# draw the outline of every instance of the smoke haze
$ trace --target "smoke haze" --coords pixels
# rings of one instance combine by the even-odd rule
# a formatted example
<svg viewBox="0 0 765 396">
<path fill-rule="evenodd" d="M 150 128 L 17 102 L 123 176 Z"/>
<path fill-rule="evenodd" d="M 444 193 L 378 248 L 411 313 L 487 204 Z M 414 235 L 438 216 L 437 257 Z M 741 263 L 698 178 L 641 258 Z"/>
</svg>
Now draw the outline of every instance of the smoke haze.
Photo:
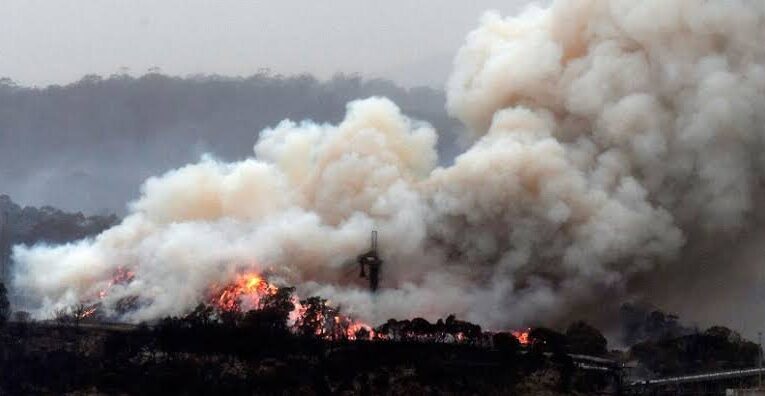
<svg viewBox="0 0 765 396">
<path fill-rule="evenodd" d="M 134 0 L 128 3 L 117 0 L 81 0 L 74 5 L 40 0 L 5 0 L 0 18 L 0 76 L 8 77 L 24 85 L 68 84 L 87 73 L 107 75 L 121 70 L 133 75 L 156 67 L 171 75 L 212 74 L 248 76 L 265 67 L 287 75 L 308 73 L 327 80 L 337 73 L 359 73 L 367 78 L 387 78 L 407 86 L 441 86 L 448 75 L 451 56 L 466 30 L 472 27 L 478 14 L 485 9 L 497 9 L 507 12 L 516 11 L 530 0 L 438 0 L 366 2 L 351 0 L 335 0 L 331 4 L 298 0 L 229 2 L 225 4 L 203 0 Z"/>
<path fill-rule="evenodd" d="M 310 76 L 283 77 L 264 72 L 247 78 L 230 78 L 214 76 L 176 78 L 154 73 L 136 79 L 125 75 L 115 75 L 105 79 L 90 75 L 73 84 L 40 89 L 21 87 L 8 80 L 0 81 L 0 190 L 24 205 L 52 205 L 70 211 L 125 214 L 126 202 L 137 198 L 140 185 L 148 177 L 199 159 L 204 152 L 227 161 L 239 160 L 252 155 L 251 143 L 260 130 L 287 117 L 298 120 L 308 118 L 331 122 L 342 120 L 346 102 L 355 98 L 382 94 L 393 99 L 409 114 L 427 120 L 443 132 L 439 147 L 442 160 L 451 161 L 459 150 L 455 140 L 458 122 L 448 117 L 444 109 L 445 98 L 443 92 L 427 88 L 403 89 L 386 80 L 363 80 L 357 77 L 338 75 L 327 81 L 319 81 Z"/>
<path fill-rule="evenodd" d="M 673 266 L 685 268 L 696 252 L 756 227 L 758 186 L 761 181 L 765 78 L 765 4 L 758 1 L 699 1 L 557 0 L 549 8 L 531 8 L 516 17 L 487 12 L 457 54 L 447 89 L 447 109 L 465 125 L 470 147 L 450 164 L 439 164 L 436 129 L 404 114 L 394 102 L 378 97 L 351 102 L 342 121 L 332 124 L 284 121 L 260 134 L 250 158 L 230 163 L 210 157 L 147 180 L 122 223 L 91 240 L 60 246 L 15 247 L 17 270 L 14 287 L 26 291 L 38 316 L 91 297 L 105 288 L 117 267 L 135 271 L 134 281 L 112 287 L 103 302 L 108 310 L 120 297 L 138 295 L 142 305 L 123 319 L 135 321 L 179 314 L 194 306 L 212 284 L 229 282 L 237 272 L 251 268 L 268 274 L 272 280 L 298 286 L 298 294 L 320 293 L 351 314 L 374 323 L 392 317 L 422 316 L 431 319 L 450 312 L 492 328 L 558 321 L 606 296 L 645 292 L 647 274 L 672 273 Z M 347 260 L 365 249 L 371 229 L 378 229 L 384 260 L 382 290 L 372 297 L 348 270 Z"/>
</svg>

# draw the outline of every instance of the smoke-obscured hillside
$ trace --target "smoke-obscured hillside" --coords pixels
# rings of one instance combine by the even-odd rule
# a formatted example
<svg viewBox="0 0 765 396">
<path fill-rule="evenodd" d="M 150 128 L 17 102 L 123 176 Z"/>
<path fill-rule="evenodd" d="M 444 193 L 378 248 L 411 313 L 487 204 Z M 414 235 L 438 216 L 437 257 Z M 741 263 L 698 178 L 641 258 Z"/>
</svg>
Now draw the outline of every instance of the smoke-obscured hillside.
<svg viewBox="0 0 765 396">
<path fill-rule="evenodd" d="M 78 240 L 89 236 L 93 236 L 116 224 L 119 219 L 115 216 L 86 216 L 81 213 L 68 213 L 49 206 L 39 208 L 27 206 L 23 207 L 13 202 L 9 196 L 0 194 L 0 281 L 4 278 L 9 253 L 10 247 L 16 244 L 22 244 L 31 245 L 37 243 L 63 243 Z"/>
<path fill-rule="evenodd" d="M 410 117 L 428 121 L 440 132 L 439 145 L 442 160 L 453 158 L 457 150 L 454 135 L 458 123 L 447 116 L 444 108 L 445 98 L 442 92 L 428 88 L 403 89 L 386 80 L 366 81 L 354 76 L 338 76 L 323 83 L 310 76 L 282 77 L 263 73 L 247 78 L 203 77 L 179 78 L 153 73 L 139 78 L 117 75 L 104 79 L 89 75 L 75 84 L 39 89 L 20 87 L 8 80 L 0 80 L 0 193 L 10 194 L 21 203 L 35 205 L 52 205 L 67 210 L 93 212 L 123 212 L 126 201 L 138 197 L 139 185 L 145 178 L 196 160 L 203 154 L 208 153 L 226 160 L 237 160 L 252 155 L 252 147 L 260 130 L 286 119 L 336 123 L 343 118 L 347 101 L 377 95 L 392 98 Z"/>
</svg>

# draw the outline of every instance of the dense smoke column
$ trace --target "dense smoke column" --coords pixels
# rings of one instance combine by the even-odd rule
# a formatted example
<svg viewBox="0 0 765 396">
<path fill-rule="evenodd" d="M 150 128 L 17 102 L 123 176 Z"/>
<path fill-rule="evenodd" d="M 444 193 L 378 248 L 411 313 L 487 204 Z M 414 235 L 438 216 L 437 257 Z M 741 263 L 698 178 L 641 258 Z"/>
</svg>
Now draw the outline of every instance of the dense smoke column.
<svg viewBox="0 0 765 396">
<path fill-rule="evenodd" d="M 573 277 L 568 272 L 556 295 L 565 294 L 567 281 L 586 286 L 587 271 L 618 269 L 594 278 L 598 284 L 612 276 L 618 289 L 636 272 L 651 271 L 658 264 L 692 266 L 684 256 L 687 250 L 698 251 L 697 245 L 745 232 L 752 224 L 756 190 L 762 174 L 760 155 L 763 132 L 763 48 L 751 44 L 765 37 L 762 3 L 753 1 L 733 2 L 668 1 L 656 2 L 600 1 L 557 1 L 547 10 L 531 10 L 516 18 L 504 19 L 493 13 L 485 15 L 480 28 L 470 34 L 455 63 L 456 67 L 449 84 L 449 110 L 469 126 L 476 143 L 470 151 L 483 147 L 497 152 L 501 140 L 524 139 L 527 148 L 549 138 L 562 147 L 566 157 L 584 178 L 584 185 L 628 208 L 647 207 L 634 219 L 629 211 L 588 218 L 593 227 L 575 227 L 572 243 L 538 245 L 530 254 L 548 254 L 553 246 L 565 246 L 562 270 L 573 252 L 585 255 Z M 515 121 L 520 111 L 527 111 L 540 120 L 551 120 L 543 136 L 529 138 L 526 128 L 506 127 L 508 119 Z M 618 254 L 604 257 L 586 257 L 600 251 Z M 532 274 L 540 273 L 540 260 L 536 258 Z M 535 238 L 522 238 L 513 245 L 520 246 Z M 554 231 L 555 239 L 563 233 Z"/>
<path fill-rule="evenodd" d="M 560 0 L 545 9 L 534 8 L 510 19 L 488 12 L 457 54 L 448 89 L 448 110 L 466 125 L 473 145 L 449 167 L 437 167 L 435 130 L 403 115 L 393 103 L 380 97 L 350 103 L 345 119 L 337 125 L 285 122 L 261 134 L 252 159 L 228 164 L 209 158 L 148 180 L 124 222 L 91 240 L 63 246 L 16 247 L 14 258 L 19 263 L 14 285 L 39 296 L 38 316 L 111 288 L 103 301 L 108 309 L 124 296 L 138 295 L 142 304 L 122 319 L 139 320 L 184 312 L 196 304 L 211 284 L 225 283 L 244 270 L 267 272 L 273 281 L 296 285 L 299 294 L 318 293 L 343 306 L 347 312 L 370 322 L 420 315 L 430 319 L 452 313 L 491 327 L 555 321 L 604 292 L 620 293 L 633 276 L 677 261 L 694 235 L 724 235 L 744 229 L 754 206 L 753 187 L 761 181 L 765 74 L 765 50 L 756 44 L 765 39 L 765 6 L 760 2 Z M 346 262 L 364 249 L 371 229 L 380 231 L 380 248 L 386 262 L 380 293 L 373 299 L 356 278 L 346 276 Z M 129 268 L 135 275 L 129 283 L 109 286 L 109 279 L 117 268 Z"/>
</svg>

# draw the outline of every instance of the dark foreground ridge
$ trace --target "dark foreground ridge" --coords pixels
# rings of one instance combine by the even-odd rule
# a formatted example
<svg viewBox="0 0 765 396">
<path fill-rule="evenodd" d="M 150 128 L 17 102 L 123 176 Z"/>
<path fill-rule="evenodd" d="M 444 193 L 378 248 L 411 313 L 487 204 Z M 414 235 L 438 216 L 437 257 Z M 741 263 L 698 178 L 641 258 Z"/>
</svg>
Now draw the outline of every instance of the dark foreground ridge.
<svg viewBox="0 0 765 396">
<path fill-rule="evenodd" d="M 256 321 L 239 326 L 193 323 L 185 318 L 165 321 L 152 327 L 107 324 L 42 322 L 38 323 L 10 323 L 2 334 L 0 394 L 373 394 L 540 394 L 543 390 L 549 394 L 588 394 L 597 390 L 615 390 L 618 379 L 612 373 L 579 369 L 574 359 L 539 342 L 523 349 L 516 339 L 505 334 L 495 338 L 493 345 L 481 345 L 471 342 L 419 342 L 412 338 L 382 341 L 356 340 L 331 340 L 285 332 Z"/>
<path fill-rule="evenodd" d="M 338 330 L 321 309 L 291 324 L 287 317 L 290 308 L 271 303 L 247 312 L 219 310 L 212 306 L 201 304 L 185 317 L 164 319 L 152 324 L 106 323 L 91 317 L 78 318 L 73 312 L 52 321 L 32 322 L 25 313 L 17 313 L 0 327 L 0 394 L 273 394 L 352 394 L 377 395 L 400 394 L 501 394 L 538 395 L 670 394 L 663 387 L 641 385 L 649 378 L 752 367 L 759 352 L 756 345 L 721 327 L 679 336 L 668 333 L 644 339 L 626 351 L 608 351 L 606 341 L 599 331 L 583 322 L 574 323 L 563 333 L 542 327 L 523 332 L 484 332 L 479 326 L 451 317 L 432 323 L 424 319 L 391 320 L 373 329 L 360 328 L 354 333 Z M 655 327 L 660 311 L 648 315 L 645 325 Z M 736 378 L 737 385 L 754 384 L 755 377 Z"/>
</svg>

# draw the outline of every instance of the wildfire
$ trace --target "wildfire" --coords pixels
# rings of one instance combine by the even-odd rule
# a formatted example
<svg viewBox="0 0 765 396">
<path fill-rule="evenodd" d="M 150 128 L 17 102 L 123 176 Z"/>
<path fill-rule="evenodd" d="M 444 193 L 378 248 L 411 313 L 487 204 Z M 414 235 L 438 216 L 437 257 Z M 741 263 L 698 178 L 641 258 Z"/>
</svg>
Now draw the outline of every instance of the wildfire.
<svg viewBox="0 0 765 396">
<path fill-rule="evenodd" d="M 224 311 L 231 311 L 243 309 L 253 309 L 258 307 L 261 300 L 264 296 L 273 295 L 278 291 L 278 288 L 268 283 L 259 274 L 253 273 L 247 273 L 238 276 L 232 283 L 222 289 L 214 288 L 214 295 L 213 304 L 218 308 Z"/>
<path fill-rule="evenodd" d="M 360 322 L 353 322 L 349 327 L 347 333 L 347 338 L 350 340 L 356 340 L 359 334 L 363 333 L 367 333 L 367 339 L 374 339 L 376 336 L 374 329 L 370 326 L 364 323 Z"/>
<path fill-rule="evenodd" d="M 239 311 L 244 311 L 263 308 L 263 297 L 274 296 L 279 292 L 279 288 L 269 283 L 262 275 L 252 272 L 237 275 L 235 280 L 224 287 L 213 287 L 209 301 L 219 310 L 228 312 Z M 373 327 L 341 314 L 338 309 L 326 306 L 322 312 L 314 313 L 317 326 L 313 331 L 316 336 L 329 339 L 341 339 L 354 340 L 358 338 L 373 339 L 375 335 Z M 289 315 L 289 325 L 294 326 L 299 323 L 304 323 L 308 311 L 297 296 L 290 296 L 294 308 Z"/>
<path fill-rule="evenodd" d="M 107 297 L 114 286 L 129 283 L 136 277 L 134 272 L 123 267 L 118 267 L 113 273 L 111 278 L 105 287 L 99 290 L 89 298 L 82 300 L 79 305 L 74 306 L 55 314 L 58 316 L 68 315 L 77 320 L 93 319 L 101 316 L 103 312 L 102 300 Z M 121 299 L 117 302 L 119 311 L 119 305 L 129 305 L 136 302 L 136 297 L 126 297 Z"/>
<path fill-rule="evenodd" d="M 372 327 L 364 323 L 342 315 L 336 315 L 334 318 L 334 327 L 341 337 L 350 340 L 365 339 L 370 340 L 375 338 L 375 332 Z"/>
<path fill-rule="evenodd" d="M 254 272 L 247 272 L 236 276 L 234 280 L 224 286 L 214 285 L 210 287 L 207 302 L 220 312 L 235 312 L 244 313 L 251 310 L 261 310 L 284 306 L 284 298 L 288 299 L 293 309 L 288 313 L 287 325 L 294 333 L 311 334 L 317 337 L 329 340 L 385 340 L 406 336 L 421 340 L 429 337 L 442 340 L 447 338 L 439 338 L 436 334 L 440 331 L 444 334 L 451 334 L 453 341 L 458 343 L 473 342 L 477 336 L 466 333 L 466 323 L 455 320 L 450 323 L 448 318 L 446 328 L 434 329 L 417 329 L 393 330 L 393 336 L 385 329 L 378 331 L 372 326 L 341 313 L 339 307 L 333 307 L 330 302 L 318 297 L 312 297 L 302 301 L 290 290 L 286 290 L 269 283 L 262 274 Z M 129 283 L 134 279 L 135 273 L 120 266 L 115 271 L 107 286 L 97 293 L 98 299 L 104 299 L 114 286 Z M 95 318 L 101 308 L 101 303 L 90 300 L 90 305 L 83 304 L 70 312 L 79 319 Z M 530 343 L 530 328 L 523 330 L 513 330 L 509 332 L 524 346 Z M 124 298 L 117 302 L 117 312 L 128 310 L 136 304 L 136 296 Z"/>
<path fill-rule="evenodd" d="M 521 345 L 528 345 L 530 340 L 529 339 L 529 334 L 531 330 L 529 327 L 528 329 L 524 330 L 511 331 L 512 335 L 519 341 Z"/>
<path fill-rule="evenodd" d="M 89 318 L 93 316 L 97 312 L 99 307 L 96 305 L 93 306 L 84 308 L 80 311 L 73 314 L 80 320 Z"/>
<path fill-rule="evenodd" d="M 97 293 L 99 299 L 103 299 L 107 296 L 110 289 L 115 285 L 123 284 L 128 283 L 134 279 L 135 273 L 129 270 L 122 267 L 118 267 L 113 274 L 111 279 L 106 287 Z"/>
</svg>

